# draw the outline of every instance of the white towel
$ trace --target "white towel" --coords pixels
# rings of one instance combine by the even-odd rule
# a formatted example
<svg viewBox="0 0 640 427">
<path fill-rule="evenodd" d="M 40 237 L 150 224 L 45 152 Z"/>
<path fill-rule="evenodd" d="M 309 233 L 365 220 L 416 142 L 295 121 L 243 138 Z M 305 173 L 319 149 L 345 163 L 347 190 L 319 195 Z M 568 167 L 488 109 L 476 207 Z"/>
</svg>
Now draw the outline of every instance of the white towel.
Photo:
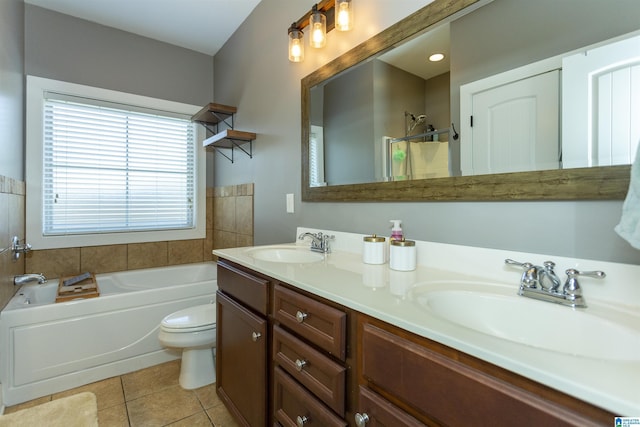
<svg viewBox="0 0 640 427">
<path fill-rule="evenodd" d="M 630 184 L 626 198 L 623 204 L 622 214 L 620 222 L 614 229 L 619 235 L 630 243 L 635 249 L 640 249 L 640 149 L 637 149 L 635 160 L 631 168 Z"/>
</svg>

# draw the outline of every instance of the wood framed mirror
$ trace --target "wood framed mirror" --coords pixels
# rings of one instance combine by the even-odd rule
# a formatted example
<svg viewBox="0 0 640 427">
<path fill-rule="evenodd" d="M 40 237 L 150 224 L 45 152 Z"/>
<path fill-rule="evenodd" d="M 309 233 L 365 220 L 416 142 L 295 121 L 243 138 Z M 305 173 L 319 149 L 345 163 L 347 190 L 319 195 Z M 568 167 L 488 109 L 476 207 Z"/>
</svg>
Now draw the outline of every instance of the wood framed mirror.
<svg viewBox="0 0 640 427">
<path fill-rule="evenodd" d="M 362 63 L 445 20 L 464 15 L 470 10 L 483 7 L 486 2 L 477 0 L 437 0 L 361 44 L 302 79 L 301 84 L 302 130 L 302 201 L 348 202 L 353 201 L 449 201 L 532 200 L 575 200 L 624 199 L 628 188 L 630 169 L 628 164 L 622 165 L 543 170 L 470 176 L 461 176 L 382 182 L 370 182 L 339 185 L 311 186 L 309 169 L 310 163 L 309 146 L 311 123 L 310 113 L 312 88 L 357 65 Z"/>
</svg>

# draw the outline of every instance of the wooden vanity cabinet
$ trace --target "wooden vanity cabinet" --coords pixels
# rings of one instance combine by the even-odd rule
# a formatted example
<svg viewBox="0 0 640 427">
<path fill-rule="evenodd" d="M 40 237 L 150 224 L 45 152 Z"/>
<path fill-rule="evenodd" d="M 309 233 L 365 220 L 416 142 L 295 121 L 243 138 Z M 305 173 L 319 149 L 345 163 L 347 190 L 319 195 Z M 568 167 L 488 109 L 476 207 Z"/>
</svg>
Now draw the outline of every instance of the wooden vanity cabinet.
<svg viewBox="0 0 640 427">
<path fill-rule="evenodd" d="M 611 425 L 614 415 L 453 349 L 363 315 L 358 316 L 358 354 L 359 400 L 356 408 L 359 417 L 365 417 L 367 427 L 375 426 L 460 425 L 489 426 L 503 425 L 516 426 L 584 426 Z"/>
<path fill-rule="evenodd" d="M 251 273 L 240 267 L 219 259 L 218 264 L 217 321 L 216 367 L 217 380 L 216 385 L 218 395 L 239 423 L 244 426 L 259 427 L 266 426 L 269 418 L 268 408 L 269 360 L 269 331 L 267 318 L 269 286 L 270 282 L 268 278 Z"/>
</svg>

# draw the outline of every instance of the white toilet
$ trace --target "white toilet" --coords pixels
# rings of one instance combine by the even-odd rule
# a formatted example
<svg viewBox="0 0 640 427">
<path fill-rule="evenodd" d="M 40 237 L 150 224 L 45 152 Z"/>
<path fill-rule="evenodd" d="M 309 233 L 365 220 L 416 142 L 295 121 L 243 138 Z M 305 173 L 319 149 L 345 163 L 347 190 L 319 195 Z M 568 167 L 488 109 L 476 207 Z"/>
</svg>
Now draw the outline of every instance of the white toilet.
<svg viewBox="0 0 640 427">
<path fill-rule="evenodd" d="M 216 305 L 212 303 L 192 307 L 175 312 L 167 316 L 162 320 L 158 337 L 162 346 L 182 349 L 182 358 L 179 382 L 183 389 L 193 389 L 214 383 L 216 379 L 214 358 L 213 354 L 216 341 Z"/>
</svg>

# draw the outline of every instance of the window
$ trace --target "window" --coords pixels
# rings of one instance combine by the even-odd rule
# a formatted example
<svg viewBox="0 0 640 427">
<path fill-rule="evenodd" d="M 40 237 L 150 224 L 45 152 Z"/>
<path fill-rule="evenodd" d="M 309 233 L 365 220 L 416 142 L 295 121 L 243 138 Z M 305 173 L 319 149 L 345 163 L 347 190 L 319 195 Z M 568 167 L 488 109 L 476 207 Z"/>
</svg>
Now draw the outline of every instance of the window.
<svg viewBox="0 0 640 427">
<path fill-rule="evenodd" d="M 35 248 L 80 246 L 196 238 L 204 238 L 204 170 L 202 148 L 198 148 L 196 126 L 188 120 L 197 107 L 38 78 L 29 76 L 27 86 L 27 237 Z"/>
</svg>

